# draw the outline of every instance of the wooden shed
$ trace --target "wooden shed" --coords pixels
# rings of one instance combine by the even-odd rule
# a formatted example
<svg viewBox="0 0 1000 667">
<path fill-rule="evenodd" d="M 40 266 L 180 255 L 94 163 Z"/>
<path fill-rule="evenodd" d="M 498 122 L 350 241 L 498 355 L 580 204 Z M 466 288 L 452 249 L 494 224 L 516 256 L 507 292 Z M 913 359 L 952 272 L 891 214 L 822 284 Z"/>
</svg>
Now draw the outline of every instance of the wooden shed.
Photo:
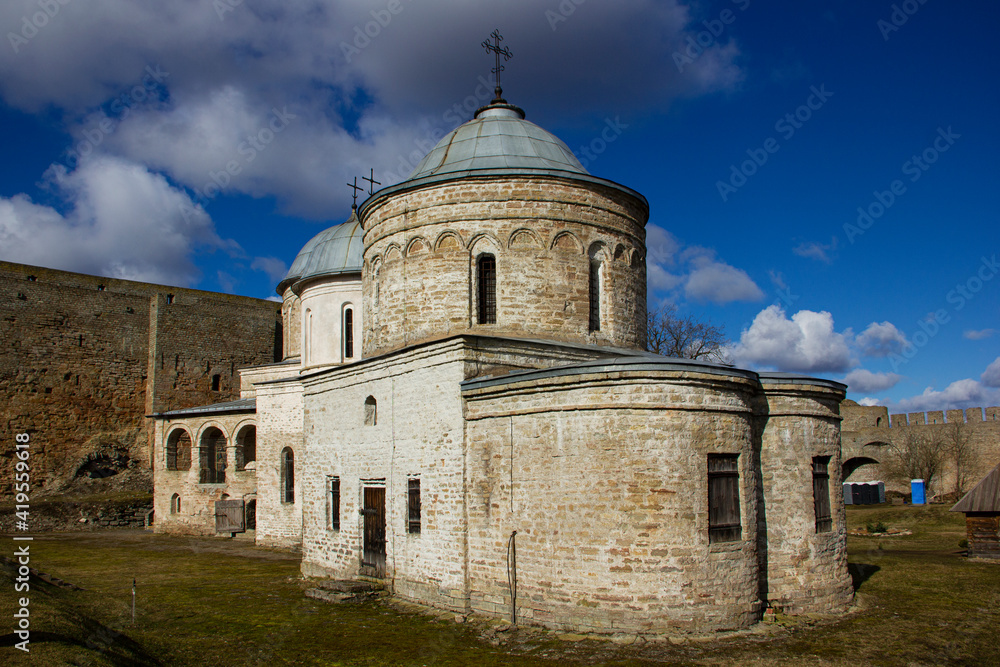
<svg viewBox="0 0 1000 667">
<path fill-rule="evenodd" d="M 1000 559 L 1000 464 L 975 487 L 966 494 L 950 511 L 965 513 L 970 557 L 976 557 Z"/>
</svg>

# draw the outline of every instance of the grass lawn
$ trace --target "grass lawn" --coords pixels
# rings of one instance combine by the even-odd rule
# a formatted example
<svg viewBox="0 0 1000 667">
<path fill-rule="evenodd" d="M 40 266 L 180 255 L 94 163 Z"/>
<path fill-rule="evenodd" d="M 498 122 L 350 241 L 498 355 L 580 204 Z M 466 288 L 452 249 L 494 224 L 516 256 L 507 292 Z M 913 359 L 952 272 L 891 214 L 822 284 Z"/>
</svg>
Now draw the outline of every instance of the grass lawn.
<svg viewBox="0 0 1000 667">
<path fill-rule="evenodd" d="M 162 536 L 140 531 L 113 531 L 40 535 L 31 544 L 31 566 L 83 589 L 59 587 L 31 578 L 31 654 L 13 649 L 12 618 L 15 597 L 12 565 L 2 569 L 0 665 L 532 665 L 536 664 L 881 665 L 1000 665 L 1000 563 L 970 562 L 960 554 L 959 542 L 964 536 L 964 515 L 949 514 L 946 507 L 871 506 L 847 508 L 849 528 L 863 528 L 869 521 L 912 531 L 911 535 L 881 538 L 849 536 L 850 566 L 857 590 L 857 610 L 839 619 L 783 619 L 744 633 L 668 640 L 643 638 L 593 639 L 522 628 L 505 632 L 475 618 L 466 623 L 410 610 L 382 599 L 328 603 L 306 598 L 295 555 L 223 540 Z M 132 577 L 137 581 L 136 624 L 131 623 Z M 3 556 L 14 553 L 13 541 L 7 535 Z"/>
</svg>

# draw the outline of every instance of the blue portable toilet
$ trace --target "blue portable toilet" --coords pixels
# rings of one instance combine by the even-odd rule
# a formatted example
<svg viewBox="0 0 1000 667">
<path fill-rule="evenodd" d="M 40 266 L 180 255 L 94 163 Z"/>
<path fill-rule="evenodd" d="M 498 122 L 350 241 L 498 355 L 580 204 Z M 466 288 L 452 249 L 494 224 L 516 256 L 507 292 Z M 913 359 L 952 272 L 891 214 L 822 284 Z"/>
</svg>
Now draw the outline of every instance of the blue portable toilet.
<svg viewBox="0 0 1000 667">
<path fill-rule="evenodd" d="M 921 505 L 925 504 L 925 485 L 923 479 L 913 479 L 911 482 L 911 501 L 913 505 Z"/>
</svg>

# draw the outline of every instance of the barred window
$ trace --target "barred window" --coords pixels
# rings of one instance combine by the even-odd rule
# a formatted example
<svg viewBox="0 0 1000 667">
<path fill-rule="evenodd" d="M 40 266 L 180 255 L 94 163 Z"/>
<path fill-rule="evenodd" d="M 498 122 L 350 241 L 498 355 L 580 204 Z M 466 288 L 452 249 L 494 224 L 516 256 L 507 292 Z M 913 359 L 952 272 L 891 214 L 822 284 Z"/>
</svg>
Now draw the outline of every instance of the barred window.
<svg viewBox="0 0 1000 667">
<path fill-rule="evenodd" d="M 735 541 L 741 539 L 741 529 L 739 495 L 738 454 L 709 454 L 708 459 L 708 496 L 709 518 L 709 543 Z"/>
<path fill-rule="evenodd" d="M 496 324 L 496 263 L 493 255 L 485 254 L 480 256 L 477 263 L 478 289 L 478 324 Z"/>
<path fill-rule="evenodd" d="M 410 478 L 408 481 L 408 533 L 421 533 L 421 503 L 420 478 Z"/>
<path fill-rule="evenodd" d="M 281 492 L 282 502 L 287 503 L 294 503 L 294 456 L 291 448 L 286 448 L 282 451 L 281 460 L 281 481 L 282 487 Z"/>
<path fill-rule="evenodd" d="M 344 313 L 344 355 L 345 359 L 354 357 L 353 350 L 354 343 L 353 338 L 353 308 L 347 308 Z"/>
<path fill-rule="evenodd" d="M 812 464 L 813 490 L 816 528 L 816 533 L 832 532 L 832 517 L 829 487 L 829 475 L 828 466 L 830 457 L 814 457 Z"/>
<path fill-rule="evenodd" d="M 329 479 L 329 502 L 330 530 L 340 531 L 340 477 L 333 477 Z"/>
<path fill-rule="evenodd" d="M 589 286 L 589 330 L 592 332 L 600 331 L 601 312 L 600 303 L 601 292 L 602 264 L 600 261 L 591 261 L 590 265 Z"/>
</svg>

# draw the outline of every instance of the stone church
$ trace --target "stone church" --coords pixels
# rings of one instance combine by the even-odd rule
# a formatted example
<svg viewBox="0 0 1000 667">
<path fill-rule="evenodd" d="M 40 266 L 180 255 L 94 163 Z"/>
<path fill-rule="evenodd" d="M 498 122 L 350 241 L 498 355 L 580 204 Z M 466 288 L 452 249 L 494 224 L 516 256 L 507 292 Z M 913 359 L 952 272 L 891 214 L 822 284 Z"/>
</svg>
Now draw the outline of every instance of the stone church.
<svg viewBox="0 0 1000 667">
<path fill-rule="evenodd" d="M 304 246 L 277 290 L 283 300 L 284 359 L 276 363 L 242 369 L 240 400 L 155 414 L 156 529 L 165 532 L 216 533 L 250 529 L 260 545 L 301 545 L 303 575 L 381 581 L 396 596 L 438 608 L 557 628 L 605 632 L 706 631 L 749 627 L 770 606 L 791 614 L 844 612 L 852 599 L 841 485 L 840 403 L 846 386 L 823 379 L 665 357 L 646 352 L 646 198 L 624 185 L 589 174 L 561 140 L 525 119 L 524 111 L 499 97 L 441 140 L 405 181 L 374 193 L 343 223 L 321 232 Z"/>
</svg>

